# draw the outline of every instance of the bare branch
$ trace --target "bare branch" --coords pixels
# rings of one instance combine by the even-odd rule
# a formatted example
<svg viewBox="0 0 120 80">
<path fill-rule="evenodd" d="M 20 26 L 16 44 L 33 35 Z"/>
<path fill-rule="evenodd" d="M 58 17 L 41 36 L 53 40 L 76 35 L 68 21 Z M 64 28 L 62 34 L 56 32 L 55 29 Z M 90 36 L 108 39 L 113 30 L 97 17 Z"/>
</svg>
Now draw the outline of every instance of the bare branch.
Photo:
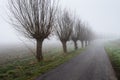
<svg viewBox="0 0 120 80">
<path fill-rule="evenodd" d="M 42 52 L 41 48 L 42 50 L 42 44 L 43 40 L 49 36 L 53 30 L 53 27 L 55 23 L 56 14 L 57 8 L 57 4 L 55 0 L 9 0 L 9 3 L 10 9 L 9 9 L 12 15 L 11 19 L 10 19 L 13 23 L 15 29 L 21 33 L 26 37 L 34 39 L 36 39 L 37 43 L 37 44 L 41 45 L 37 50 L 37 58 L 40 58 Z M 39 41 L 41 42 L 38 42 Z"/>
</svg>

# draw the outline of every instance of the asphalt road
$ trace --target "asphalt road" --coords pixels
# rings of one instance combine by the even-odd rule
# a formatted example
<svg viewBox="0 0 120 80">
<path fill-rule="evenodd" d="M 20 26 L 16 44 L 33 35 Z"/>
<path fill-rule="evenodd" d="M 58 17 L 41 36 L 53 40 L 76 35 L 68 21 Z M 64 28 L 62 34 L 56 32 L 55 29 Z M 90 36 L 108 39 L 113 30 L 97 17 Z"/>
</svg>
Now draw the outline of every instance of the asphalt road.
<svg viewBox="0 0 120 80">
<path fill-rule="evenodd" d="M 95 44 L 95 43 L 87 47 L 87 49 L 79 55 L 71 60 L 61 65 L 55 69 L 43 75 L 37 79 L 35 80 L 117 80 L 116 78 L 110 62 L 108 57 L 104 49 L 103 45 L 99 43 L 100 44 Z"/>
</svg>

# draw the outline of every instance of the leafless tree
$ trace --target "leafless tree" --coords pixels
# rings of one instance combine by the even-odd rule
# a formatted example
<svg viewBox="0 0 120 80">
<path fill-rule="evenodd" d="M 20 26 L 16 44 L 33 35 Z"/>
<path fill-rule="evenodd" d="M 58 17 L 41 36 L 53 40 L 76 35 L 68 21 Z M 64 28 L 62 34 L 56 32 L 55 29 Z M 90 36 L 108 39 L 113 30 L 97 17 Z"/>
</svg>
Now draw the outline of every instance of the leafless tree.
<svg viewBox="0 0 120 80">
<path fill-rule="evenodd" d="M 85 36 L 84 38 L 85 34 L 84 31 L 85 33 L 85 29 L 83 24 L 83 22 L 79 28 L 79 39 L 81 43 L 82 49 L 84 46 L 84 40 Z"/>
<path fill-rule="evenodd" d="M 90 27 L 88 27 L 88 25 L 83 24 L 83 29 L 82 29 L 82 36 L 79 37 L 82 37 L 83 42 L 84 41 L 85 44 L 84 46 L 87 46 L 89 43 L 93 39 L 93 36 L 94 36 L 93 32 Z M 83 36 L 83 37 L 82 36 Z"/>
<path fill-rule="evenodd" d="M 49 36 L 52 31 L 55 21 L 55 17 L 57 8 L 57 4 L 55 0 L 11 0 L 9 1 L 10 11 L 12 15 L 10 19 L 13 23 L 14 27 L 15 26 L 14 28 L 24 35 L 25 37 L 35 39 L 36 41 L 36 57 L 39 62 L 42 60 L 43 60 L 42 49 L 42 44 L 44 40 L 45 39 Z"/>
<path fill-rule="evenodd" d="M 84 26 L 84 38 L 85 46 L 89 45 L 88 44 L 88 42 L 90 35 L 89 36 L 90 29 L 86 26 Z"/>
<path fill-rule="evenodd" d="M 81 23 L 80 19 L 76 19 L 76 21 L 74 23 L 73 31 L 71 37 L 72 41 L 74 42 L 75 50 L 79 49 L 78 48 L 77 42 L 79 39 L 80 35 L 80 31 Z"/>
<path fill-rule="evenodd" d="M 70 38 L 72 32 L 73 26 L 73 22 L 74 22 L 71 14 L 68 14 L 70 13 L 66 10 L 64 10 L 59 13 L 57 18 L 58 18 L 57 24 L 55 28 L 55 32 L 61 42 L 63 46 L 63 49 L 64 53 L 67 53 L 67 45 L 66 44 L 67 42 Z"/>
<path fill-rule="evenodd" d="M 94 40 L 96 37 L 95 36 L 95 32 L 94 34 L 93 30 L 89 29 L 87 33 L 88 35 L 87 39 L 88 43 L 86 44 L 90 44 L 90 42 Z"/>
</svg>

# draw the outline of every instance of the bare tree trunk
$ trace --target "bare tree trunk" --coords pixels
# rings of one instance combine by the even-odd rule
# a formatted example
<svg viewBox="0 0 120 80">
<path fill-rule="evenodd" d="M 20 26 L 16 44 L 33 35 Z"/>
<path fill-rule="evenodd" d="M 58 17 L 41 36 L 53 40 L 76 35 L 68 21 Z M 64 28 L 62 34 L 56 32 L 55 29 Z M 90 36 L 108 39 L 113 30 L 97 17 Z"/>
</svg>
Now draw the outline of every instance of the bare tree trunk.
<svg viewBox="0 0 120 80">
<path fill-rule="evenodd" d="M 66 41 L 64 41 L 62 42 L 63 48 L 64 53 L 67 53 L 67 48 Z"/>
<path fill-rule="evenodd" d="M 84 48 L 84 42 L 82 40 L 81 43 L 82 48 Z"/>
<path fill-rule="evenodd" d="M 37 45 L 36 46 L 37 48 L 36 53 L 36 57 L 38 61 L 39 62 L 43 60 L 42 49 L 43 40 L 37 40 Z"/>
<path fill-rule="evenodd" d="M 88 45 L 86 40 L 85 42 L 85 46 L 87 46 Z"/>
<path fill-rule="evenodd" d="M 74 41 L 74 46 L 76 51 L 78 48 L 77 41 Z"/>
</svg>

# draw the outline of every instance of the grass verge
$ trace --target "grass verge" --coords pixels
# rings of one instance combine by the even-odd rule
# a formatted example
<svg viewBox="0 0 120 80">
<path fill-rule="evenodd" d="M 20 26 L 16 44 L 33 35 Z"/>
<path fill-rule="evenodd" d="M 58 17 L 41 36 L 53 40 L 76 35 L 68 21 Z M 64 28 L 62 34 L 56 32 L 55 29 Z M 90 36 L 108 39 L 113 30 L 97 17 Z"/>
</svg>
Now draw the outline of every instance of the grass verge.
<svg viewBox="0 0 120 80">
<path fill-rule="evenodd" d="M 53 69 L 61 64 L 63 64 L 65 62 L 78 55 L 83 49 L 79 49 L 79 50 L 69 52 L 67 55 L 64 55 L 60 53 L 55 53 L 57 52 L 53 53 L 52 51 L 52 54 L 45 56 L 45 60 L 39 63 L 37 63 L 36 59 L 34 57 L 30 57 L 26 59 L 19 60 L 19 59 L 15 61 L 2 65 L 0 65 L 0 80 L 2 79 L 3 80 L 33 80 L 37 77 Z"/>
<path fill-rule="evenodd" d="M 116 75 L 118 78 L 118 80 L 120 80 L 120 43 L 118 42 L 112 42 L 108 44 L 105 46 L 106 51 L 108 54 L 112 63 L 114 69 L 116 73 Z"/>
</svg>

